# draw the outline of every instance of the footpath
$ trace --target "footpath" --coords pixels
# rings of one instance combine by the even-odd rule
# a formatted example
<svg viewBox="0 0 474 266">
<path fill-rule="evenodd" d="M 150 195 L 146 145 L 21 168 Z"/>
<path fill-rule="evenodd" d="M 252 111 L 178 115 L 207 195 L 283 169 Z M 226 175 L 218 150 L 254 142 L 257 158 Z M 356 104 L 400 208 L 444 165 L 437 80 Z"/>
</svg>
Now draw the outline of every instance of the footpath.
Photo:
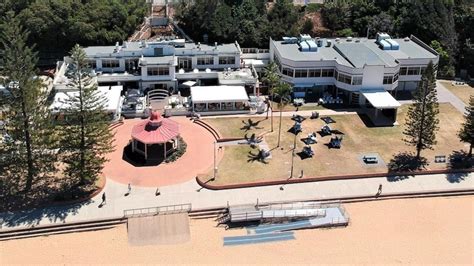
<svg viewBox="0 0 474 266">
<path fill-rule="evenodd" d="M 421 175 L 397 181 L 390 181 L 385 177 L 348 180 L 340 180 L 259 187 L 213 191 L 204 189 L 193 180 L 180 184 L 159 188 L 161 195 L 156 195 L 156 188 L 132 187 L 129 196 L 124 195 L 129 191 L 127 186 L 108 179 L 104 191 L 106 195 L 106 204 L 100 207 L 102 200 L 102 193 L 85 202 L 71 205 L 50 207 L 10 213 L 0 213 L 0 219 L 1 229 L 9 229 L 42 225 L 90 220 L 123 217 L 124 210 L 132 209 L 192 203 L 192 210 L 212 208 L 222 208 L 230 205 L 263 203 L 287 201 L 314 200 L 320 200 L 349 197 L 374 196 L 377 192 L 379 185 L 382 185 L 382 193 L 418 193 L 438 191 L 467 190 L 474 190 L 474 173 L 465 173 L 463 174 L 455 174 Z"/>
</svg>

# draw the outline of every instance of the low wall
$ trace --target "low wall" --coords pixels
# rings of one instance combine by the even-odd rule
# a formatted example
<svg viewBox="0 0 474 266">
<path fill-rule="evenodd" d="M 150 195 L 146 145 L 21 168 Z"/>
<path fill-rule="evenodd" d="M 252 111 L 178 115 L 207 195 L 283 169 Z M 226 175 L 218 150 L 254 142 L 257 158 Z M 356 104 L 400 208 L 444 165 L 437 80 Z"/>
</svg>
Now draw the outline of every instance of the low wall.
<svg viewBox="0 0 474 266">
<path fill-rule="evenodd" d="M 196 181 L 200 186 L 210 190 L 221 190 L 242 188 L 246 188 L 264 186 L 281 185 L 301 183 L 329 181 L 351 179 L 357 179 L 374 178 L 394 176 L 414 176 L 418 175 L 439 174 L 462 173 L 469 173 L 474 171 L 474 168 L 468 168 L 470 169 L 450 170 L 452 169 L 431 170 L 395 173 L 395 172 L 374 173 L 370 174 L 346 175 L 323 176 L 319 177 L 301 178 L 302 179 L 296 178 L 287 180 L 285 179 L 279 180 L 267 181 L 244 183 L 224 185 L 214 185 L 208 184 L 206 180 L 202 181 L 200 176 L 196 176 Z"/>
</svg>

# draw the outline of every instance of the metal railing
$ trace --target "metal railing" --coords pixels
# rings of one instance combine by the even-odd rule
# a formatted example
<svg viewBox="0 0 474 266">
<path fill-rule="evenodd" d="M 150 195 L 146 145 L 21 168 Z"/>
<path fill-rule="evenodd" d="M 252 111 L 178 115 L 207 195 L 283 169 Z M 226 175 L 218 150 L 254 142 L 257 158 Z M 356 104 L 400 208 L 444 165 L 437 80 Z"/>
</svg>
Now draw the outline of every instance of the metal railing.
<svg viewBox="0 0 474 266">
<path fill-rule="evenodd" d="M 171 205 L 165 206 L 161 206 L 144 208 L 132 209 L 124 210 L 124 217 L 127 218 L 133 217 L 150 216 L 164 214 L 169 214 L 182 213 L 191 211 L 192 207 L 190 203 L 188 204 Z"/>
</svg>

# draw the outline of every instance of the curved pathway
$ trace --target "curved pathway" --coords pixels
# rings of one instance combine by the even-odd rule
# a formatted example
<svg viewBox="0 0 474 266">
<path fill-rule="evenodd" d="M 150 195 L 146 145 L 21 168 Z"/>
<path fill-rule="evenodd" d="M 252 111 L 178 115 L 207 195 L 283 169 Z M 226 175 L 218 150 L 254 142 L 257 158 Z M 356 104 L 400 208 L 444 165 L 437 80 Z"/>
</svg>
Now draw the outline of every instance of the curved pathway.
<svg viewBox="0 0 474 266">
<path fill-rule="evenodd" d="M 138 119 L 125 120 L 123 125 L 116 128 L 115 141 L 116 150 L 108 155 L 110 161 L 106 163 L 103 172 L 107 178 L 126 185 L 129 183 L 133 186 L 158 187 L 185 182 L 195 178 L 198 173 L 203 173 L 212 169 L 214 161 L 214 139 L 211 133 L 204 128 L 194 123 L 185 117 L 173 117 L 171 119 L 179 123 L 181 135 L 187 144 L 187 149 L 184 155 L 174 162 L 161 164 L 156 166 L 151 166 L 135 167 L 123 159 L 123 148 L 128 145 L 132 128 L 136 124 L 142 120 Z"/>
</svg>

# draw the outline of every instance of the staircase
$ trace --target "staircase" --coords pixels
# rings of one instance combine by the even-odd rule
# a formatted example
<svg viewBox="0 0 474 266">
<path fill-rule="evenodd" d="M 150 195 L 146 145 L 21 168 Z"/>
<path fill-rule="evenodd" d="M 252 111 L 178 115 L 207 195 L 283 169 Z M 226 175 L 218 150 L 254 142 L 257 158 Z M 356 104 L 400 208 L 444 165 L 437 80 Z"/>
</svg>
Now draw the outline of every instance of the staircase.
<svg viewBox="0 0 474 266">
<path fill-rule="evenodd" d="M 67 223 L 48 225 L 17 229 L 5 230 L 0 230 L 0 241 L 4 241 L 18 239 L 34 237 L 53 235 L 69 233 L 92 231 L 109 229 L 126 222 L 126 219 L 122 218 L 116 218 L 114 219 L 110 219 L 95 221 L 90 221 L 71 223 Z"/>
</svg>

